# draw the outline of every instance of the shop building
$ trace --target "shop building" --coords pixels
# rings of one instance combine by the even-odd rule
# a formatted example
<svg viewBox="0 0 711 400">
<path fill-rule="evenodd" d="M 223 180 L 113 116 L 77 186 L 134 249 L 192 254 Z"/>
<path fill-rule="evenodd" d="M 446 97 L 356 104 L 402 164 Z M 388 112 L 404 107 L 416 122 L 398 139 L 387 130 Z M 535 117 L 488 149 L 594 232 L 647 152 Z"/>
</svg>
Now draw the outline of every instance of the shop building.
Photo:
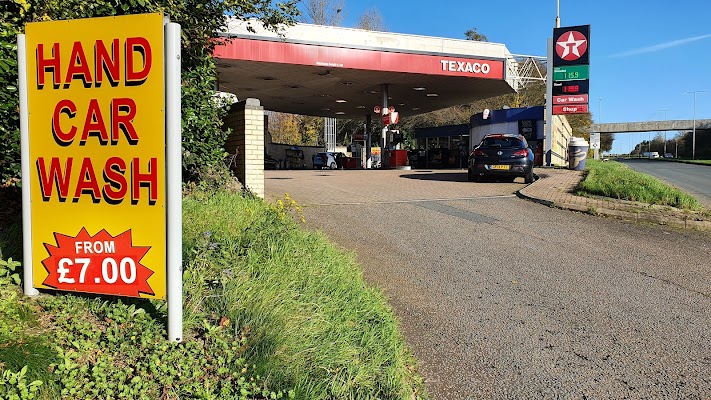
<svg viewBox="0 0 711 400">
<path fill-rule="evenodd" d="M 520 134 L 525 137 L 535 155 L 535 165 L 542 166 L 546 160 L 544 156 L 545 120 L 543 106 L 520 108 L 511 108 L 482 112 L 471 116 L 469 124 L 451 125 L 447 126 L 417 129 L 415 133 L 418 151 L 425 154 L 427 162 L 426 167 L 457 167 L 466 166 L 467 159 L 473 148 L 477 146 L 486 134 L 497 133 Z M 551 165 L 567 166 L 567 152 L 568 144 L 572 135 L 572 130 L 564 115 L 555 115 L 553 121 L 553 147 L 551 153 Z"/>
</svg>

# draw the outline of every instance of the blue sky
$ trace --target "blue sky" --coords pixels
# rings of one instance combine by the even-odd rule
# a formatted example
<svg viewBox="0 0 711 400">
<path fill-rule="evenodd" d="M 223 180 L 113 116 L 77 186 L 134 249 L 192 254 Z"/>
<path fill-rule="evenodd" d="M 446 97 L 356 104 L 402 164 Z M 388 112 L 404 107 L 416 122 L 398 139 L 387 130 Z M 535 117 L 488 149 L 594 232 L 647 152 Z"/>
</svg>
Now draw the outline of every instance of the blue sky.
<svg viewBox="0 0 711 400">
<path fill-rule="evenodd" d="M 614 122 L 664 120 L 664 108 L 668 119 L 693 119 L 693 94 L 682 94 L 686 91 L 707 90 L 696 95 L 696 119 L 711 119 L 711 0 L 680 0 L 674 1 L 650 0 L 584 1 L 560 0 L 561 27 L 591 24 L 590 57 L 590 106 L 595 122 Z M 504 43 L 511 53 L 546 56 L 546 39 L 551 36 L 555 24 L 556 0 L 463 1 L 395 0 L 384 1 L 362 0 L 345 0 L 346 17 L 343 26 L 354 26 L 358 16 L 368 9 L 377 8 L 384 17 L 387 30 L 393 32 L 463 39 L 465 30 L 475 28 L 492 42 Z M 649 134 L 618 134 L 612 152 L 626 152 L 643 138 L 648 140 Z"/>
</svg>

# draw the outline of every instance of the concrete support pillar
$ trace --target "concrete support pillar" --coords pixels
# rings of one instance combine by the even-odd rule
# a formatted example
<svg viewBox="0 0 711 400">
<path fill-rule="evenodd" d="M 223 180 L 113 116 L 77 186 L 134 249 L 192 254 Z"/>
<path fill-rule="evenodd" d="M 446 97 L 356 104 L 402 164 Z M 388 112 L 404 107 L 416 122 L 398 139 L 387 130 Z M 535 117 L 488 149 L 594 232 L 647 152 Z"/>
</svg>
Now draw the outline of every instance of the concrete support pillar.
<svg viewBox="0 0 711 400">
<path fill-rule="evenodd" d="M 372 166 L 371 142 L 372 124 L 372 117 L 370 113 L 366 115 L 365 136 L 365 147 L 366 161 L 365 168 L 369 170 Z"/>
<path fill-rule="evenodd" d="M 381 149 L 381 168 L 385 168 L 389 167 L 389 161 L 387 158 L 388 143 L 387 138 L 388 125 L 385 125 L 382 130 Z M 386 112 L 388 108 L 389 87 L 388 84 L 381 84 L 381 89 L 382 101 L 381 108 L 382 112 Z"/>
<path fill-rule="evenodd" d="M 233 130 L 225 143 L 225 149 L 235 161 L 231 163 L 230 167 L 244 187 L 259 197 L 264 197 L 264 160 L 265 138 L 265 125 L 264 110 L 258 99 L 249 98 L 232 105 L 229 113 L 225 120 L 225 125 Z"/>
</svg>

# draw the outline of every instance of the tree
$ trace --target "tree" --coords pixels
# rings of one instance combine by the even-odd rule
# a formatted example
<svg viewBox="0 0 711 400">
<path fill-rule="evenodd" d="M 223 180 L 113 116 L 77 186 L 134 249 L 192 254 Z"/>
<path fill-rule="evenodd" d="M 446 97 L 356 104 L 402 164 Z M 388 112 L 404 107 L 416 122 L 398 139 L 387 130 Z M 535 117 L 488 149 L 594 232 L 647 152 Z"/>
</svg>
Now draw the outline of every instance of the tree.
<svg viewBox="0 0 711 400">
<path fill-rule="evenodd" d="M 293 114 L 274 112 L 269 113 L 269 130 L 273 143 L 286 144 L 301 144 L 301 134 L 299 133 L 300 125 L 300 116 Z"/>
<path fill-rule="evenodd" d="M 355 133 L 363 133 L 365 129 L 365 118 L 360 119 L 339 119 L 337 123 L 337 130 L 336 141 L 342 145 L 346 145 L 352 142 L 354 137 Z"/>
<path fill-rule="evenodd" d="M 345 15 L 344 0 L 306 0 L 303 2 L 304 6 L 304 12 L 301 19 L 303 22 L 320 25 L 333 26 L 340 26 Z"/>
<path fill-rule="evenodd" d="M 311 146 L 315 146 L 320 144 L 324 144 L 323 136 L 324 128 L 324 117 L 305 116 L 301 116 L 300 126 L 301 140 L 301 144 Z"/>
<path fill-rule="evenodd" d="M 488 38 L 484 35 L 478 32 L 477 28 L 473 28 L 471 29 L 470 29 L 465 32 L 465 36 L 467 40 L 476 41 L 488 42 Z"/>
<path fill-rule="evenodd" d="M 17 84 L 17 57 L 16 34 L 20 32 L 28 14 L 29 4 L 23 0 L 0 1 L 0 186 L 19 186 L 20 171 L 21 167 L 19 117 L 18 109 L 19 105 L 19 94 Z"/>
<path fill-rule="evenodd" d="M 225 112 L 213 99 L 216 76 L 216 69 L 212 51 L 218 42 L 214 40 L 218 32 L 225 29 L 228 15 L 241 20 L 256 18 L 266 27 L 276 30 L 280 24 L 293 24 L 298 14 L 296 7 L 297 0 L 184 0 L 180 1 L 166 0 L 14 0 L 1 2 L 0 10 L 3 36 L 0 40 L 0 85 L 4 85 L 0 104 L 17 104 L 17 91 L 7 91 L 7 82 L 17 82 L 16 55 L 4 50 L 9 43 L 14 43 L 14 33 L 23 31 L 25 22 L 34 21 L 113 16 L 153 12 L 162 12 L 170 16 L 173 21 L 182 24 L 182 72 L 183 178 L 187 180 L 198 180 L 209 177 L 226 175 L 215 171 L 226 171 L 223 161 L 224 152 L 223 148 L 227 133 L 222 130 L 222 117 Z M 2 154 L 3 160 L 12 159 L 10 166 L 0 162 L 0 178 L 7 182 L 9 175 L 19 179 L 19 146 L 7 148 L 7 143 L 17 143 L 20 138 L 13 135 L 20 129 L 15 107 L 8 119 L 2 114 L 5 109 L 0 105 L 0 143 L 3 143 Z M 25 9 L 24 13 L 18 12 L 18 7 Z"/>
<path fill-rule="evenodd" d="M 387 30 L 385 25 L 384 20 L 381 14 L 377 9 L 374 7 L 367 10 L 360 16 L 356 25 L 356 28 L 372 31 L 378 31 L 382 32 Z"/>
</svg>

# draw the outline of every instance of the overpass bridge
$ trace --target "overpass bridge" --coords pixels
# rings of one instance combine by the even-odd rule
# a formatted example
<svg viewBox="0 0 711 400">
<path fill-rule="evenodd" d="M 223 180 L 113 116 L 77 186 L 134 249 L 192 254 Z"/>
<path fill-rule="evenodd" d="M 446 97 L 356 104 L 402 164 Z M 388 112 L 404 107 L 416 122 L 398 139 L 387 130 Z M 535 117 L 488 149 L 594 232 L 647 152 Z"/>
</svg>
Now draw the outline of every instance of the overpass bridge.
<svg viewBox="0 0 711 400">
<path fill-rule="evenodd" d="M 663 131 L 689 131 L 693 129 L 694 125 L 694 120 L 667 120 L 663 121 L 628 122 L 618 123 L 612 123 L 592 124 L 589 132 L 610 133 L 646 132 Z M 701 119 L 696 121 L 696 130 L 711 130 L 711 119 Z"/>
</svg>

